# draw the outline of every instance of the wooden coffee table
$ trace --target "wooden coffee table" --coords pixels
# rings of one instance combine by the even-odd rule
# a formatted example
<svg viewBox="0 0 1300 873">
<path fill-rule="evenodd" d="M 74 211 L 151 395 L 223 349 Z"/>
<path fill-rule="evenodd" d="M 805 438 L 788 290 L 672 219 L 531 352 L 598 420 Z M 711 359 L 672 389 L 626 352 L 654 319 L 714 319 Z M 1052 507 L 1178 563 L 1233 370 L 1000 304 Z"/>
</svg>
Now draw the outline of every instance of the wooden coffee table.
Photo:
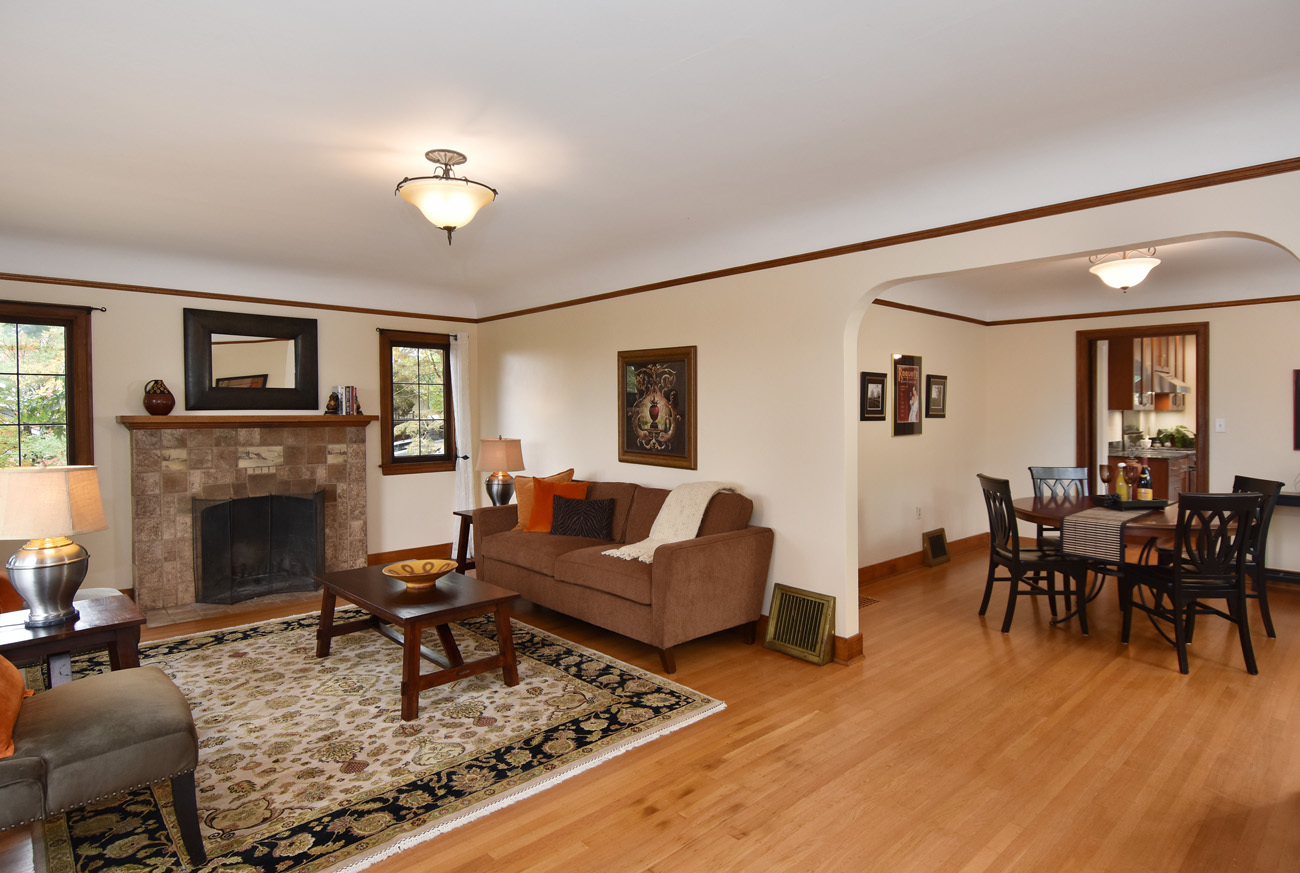
<svg viewBox="0 0 1300 873">
<path fill-rule="evenodd" d="M 374 630 L 402 645 L 401 717 L 405 722 L 418 717 L 418 696 L 423 690 L 500 667 L 506 685 L 513 686 L 519 682 L 510 618 L 510 605 L 519 595 L 515 592 L 454 572 L 440 578 L 432 589 L 410 590 L 400 581 L 383 574 L 380 566 L 318 574 L 314 577 L 322 586 L 322 603 L 315 656 L 328 657 L 332 638 L 361 630 Z M 490 612 L 495 614 L 499 653 L 465 664 L 448 623 Z M 367 611 L 368 617 L 335 624 L 333 615 L 339 596 Z M 445 654 L 440 654 L 421 644 L 421 631 L 434 626 Z M 419 670 L 422 657 L 442 668 L 424 675 Z"/>
<path fill-rule="evenodd" d="M 48 658 L 51 687 L 70 680 L 70 657 L 72 653 L 97 649 L 107 649 L 112 671 L 139 666 L 138 646 L 141 627 L 147 620 L 133 600 L 124 595 L 115 594 L 110 596 L 75 601 L 75 606 L 79 614 L 77 620 L 36 628 L 26 628 L 23 623 L 28 616 L 28 609 L 0 614 L 0 654 L 15 662 Z"/>
</svg>

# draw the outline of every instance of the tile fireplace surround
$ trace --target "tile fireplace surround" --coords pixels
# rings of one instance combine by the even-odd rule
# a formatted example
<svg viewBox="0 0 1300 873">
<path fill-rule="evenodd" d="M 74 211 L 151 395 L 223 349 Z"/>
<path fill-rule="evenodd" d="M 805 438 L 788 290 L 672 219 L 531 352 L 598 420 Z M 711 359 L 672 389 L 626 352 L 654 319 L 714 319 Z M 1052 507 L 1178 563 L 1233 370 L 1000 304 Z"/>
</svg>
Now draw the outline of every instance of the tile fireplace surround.
<svg viewBox="0 0 1300 873">
<path fill-rule="evenodd" d="M 116 420 L 131 431 L 133 575 L 137 603 L 143 609 L 179 606 L 195 602 L 192 505 L 193 499 L 218 500 L 275 494 L 309 495 L 324 490 L 326 571 L 364 567 L 367 560 L 366 427 L 376 416 L 275 415 L 179 416 L 120 416 Z"/>
</svg>

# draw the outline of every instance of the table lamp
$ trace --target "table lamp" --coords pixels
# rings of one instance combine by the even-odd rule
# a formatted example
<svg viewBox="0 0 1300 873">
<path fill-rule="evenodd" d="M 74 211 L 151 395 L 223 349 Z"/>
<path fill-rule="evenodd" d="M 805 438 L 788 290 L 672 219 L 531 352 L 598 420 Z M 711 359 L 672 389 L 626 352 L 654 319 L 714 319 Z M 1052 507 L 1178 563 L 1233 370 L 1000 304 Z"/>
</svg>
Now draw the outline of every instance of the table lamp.
<svg viewBox="0 0 1300 873">
<path fill-rule="evenodd" d="M 481 438 L 478 464 L 476 469 L 480 471 L 492 471 L 485 483 L 489 498 L 494 506 L 506 505 L 510 501 L 514 493 L 514 482 L 510 472 L 525 469 L 519 438 Z"/>
<path fill-rule="evenodd" d="M 72 605 L 73 597 L 86 576 L 89 556 L 84 548 L 70 540 L 69 536 L 107 529 L 96 469 L 93 465 L 59 467 L 23 467 L 0 469 L 0 540 L 27 540 L 25 546 L 10 557 L 6 565 L 11 584 L 28 606 L 29 616 L 24 625 L 30 628 L 50 626 L 76 620 L 79 614 Z"/>
</svg>

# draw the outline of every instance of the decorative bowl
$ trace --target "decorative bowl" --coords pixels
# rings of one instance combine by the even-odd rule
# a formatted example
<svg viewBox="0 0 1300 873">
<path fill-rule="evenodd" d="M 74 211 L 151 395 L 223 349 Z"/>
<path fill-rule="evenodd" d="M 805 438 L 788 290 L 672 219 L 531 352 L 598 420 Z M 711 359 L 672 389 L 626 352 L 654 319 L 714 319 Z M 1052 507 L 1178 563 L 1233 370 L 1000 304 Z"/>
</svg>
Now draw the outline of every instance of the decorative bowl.
<svg viewBox="0 0 1300 873">
<path fill-rule="evenodd" d="M 450 559 L 418 559 L 391 564 L 381 569 L 384 574 L 404 582 L 407 588 L 414 589 L 428 588 L 436 584 L 437 579 L 455 569 L 458 563 Z"/>
</svg>

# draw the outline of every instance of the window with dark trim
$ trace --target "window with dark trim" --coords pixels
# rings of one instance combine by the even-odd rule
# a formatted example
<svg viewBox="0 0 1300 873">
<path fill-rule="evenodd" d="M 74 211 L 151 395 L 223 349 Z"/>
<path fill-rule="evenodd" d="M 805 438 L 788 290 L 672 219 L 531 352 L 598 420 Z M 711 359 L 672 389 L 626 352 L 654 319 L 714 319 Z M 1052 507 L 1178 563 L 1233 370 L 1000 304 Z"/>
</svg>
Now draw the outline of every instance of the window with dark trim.
<svg viewBox="0 0 1300 873">
<path fill-rule="evenodd" d="M 450 336 L 443 334 L 380 330 L 381 420 L 382 471 L 384 475 L 454 470 L 455 465 L 454 422 L 450 365 Z"/>
<path fill-rule="evenodd" d="M 94 464 L 90 348 L 90 310 L 84 307 L 0 300 L 0 467 L 83 465 Z"/>
</svg>

